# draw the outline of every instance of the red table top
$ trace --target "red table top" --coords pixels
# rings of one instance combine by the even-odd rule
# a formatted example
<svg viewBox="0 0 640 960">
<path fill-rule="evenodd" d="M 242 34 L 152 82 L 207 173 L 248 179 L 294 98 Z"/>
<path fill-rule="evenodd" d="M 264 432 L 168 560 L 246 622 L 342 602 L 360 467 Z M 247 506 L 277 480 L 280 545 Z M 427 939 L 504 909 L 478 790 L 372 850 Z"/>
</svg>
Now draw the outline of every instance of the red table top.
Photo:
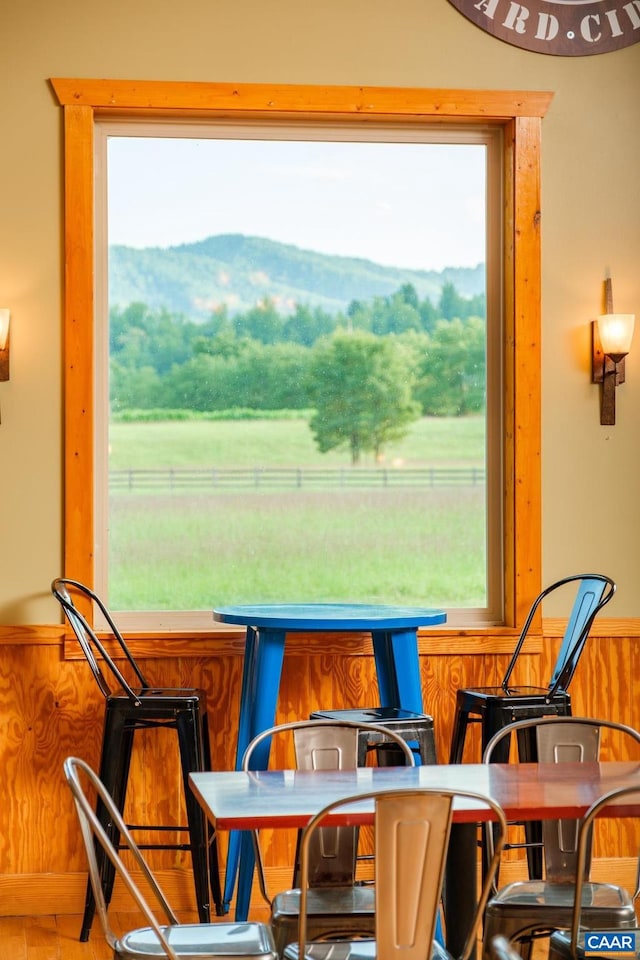
<svg viewBox="0 0 640 960">
<path fill-rule="evenodd" d="M 314 813 L 333 800 L 379 789 L 409 789 L 422 787 L 468 790 L 487 795 L 499 803 L 510 820 L 575 819 L 580 818 L 594 801 L 613 788 L 638 784 L 638 804 L 632 798 L 607 809 L 609 816 L 628 816 L 640 810 L 640 762 L 566 763 L 557 764 L 484 764 L 428 765 L 411 768 L 370 767 L 353 770 L 304 772 L 298 771 L 215 772 L 191 773 L 190 778 L 194 792 L 209 817 L 220 830 L 238 829 L 303 827 Z M 454 807 L 454 822 L 476 822 L 490 818 L 490 809 L 464 799 Z M 372 821 L 372 806 L 363 802 L 346 809 L 340 817 L 339 823 L 364 824 Z"/>
</svg>

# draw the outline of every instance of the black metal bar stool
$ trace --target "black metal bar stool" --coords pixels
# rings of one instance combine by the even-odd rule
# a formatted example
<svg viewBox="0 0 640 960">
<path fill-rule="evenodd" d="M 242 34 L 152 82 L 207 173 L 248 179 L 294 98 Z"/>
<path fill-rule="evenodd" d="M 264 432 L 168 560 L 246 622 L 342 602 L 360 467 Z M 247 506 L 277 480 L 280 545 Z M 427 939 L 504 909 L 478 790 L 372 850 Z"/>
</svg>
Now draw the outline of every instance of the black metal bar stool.
<svg viewBox="0 0 640 960">
<path fill-rule="evenodd" d="M 189 772 L 211 770 L 206 698 L 204 691 L 199 689 L 154 687 L 147 680 L 132 655 L 104 604 L 91 589 L 74 580 L 58 578 L 52 582 L 52 592 L 59 601 L 87 659 L 105 701 L 105 716 L 99 776 L 121 813 L 124 809 L 135 731 L 153 729 L 171 729 L 177 732 L 188 827 L 147 824 L 127 824 L 131 830 L 188 832 L 188 843 L 139 843 L 141 849 L 178 849 L 191 851 L 198 914 L 201 922 L 210 921 L 210 889 L 218 916 L 223 913 L 215 833 L 209 824 L 188 783 Z M 139 686 L 131 686 L 82 612 L 76 605 L 77 599 L 97 606 L 110 630 L 109 640 L 116 642 Z M 109 860 L 97 849 L 105 901 L 110 903 L 116 871 Z M 95 912 L 95 901 L 92 888 L 88 882 L 80 940 L 88 940 Z M 96 812 L 112 842 L 117 847 L 120 839 L 117 827 L 111 822 L 104 804 L 98 801 Z M 112 688 L 107 678 L 109 673 L 118 685 Z"/>
<path fill-rule="evenodd" d="M 379 765 L 397 765 L 397 745 L 385 740 L 379 730 L 366 730 L 367 723 L 386 728 L 397 734 L 410 744 L 419 764 L 435 764 L 437 760 L 433 720 L 431 716 L 394 707 L 373 707 L 354 709 L 319 711 L 311 714 L 309 719 L 319 719 L 355 722 L 364 725 L 358 737 L 358 766 L 366 765 L 366 755 L 371 749 L 377 751 Z"/>
<path fill-rule="evenodd" d="M 609 577 L 598 574 L 582 574 L 563 578 L 544 589 L 535 600 L 530 610 L 500 686 L 461 689 L 457 691 L 456 711 L 449 759 L 450 763 L 461 763 L 469 723 L 480 723 L 482 727 L 482 752 L 495 733 L 501 728 L 518 720 L 547 716 L 571 714 L 571 699 L 567 691 L 595 618 L 599 612 L 614 595 L 616 585 Z M 513 685 L 511 677 L 539 606 L 547 596 L 566 587 L 574 600 L 552 675 L 546 687 L 522 686 Z M 495 762 L 507 762 L 509 753 L 508 739 L 494 757 Z"/>
<path fill-rule="evenodd" d="M 502 681 L 498 687 L 465 688 L 457 690 L 456 707 L 449 759 L 449 763 L 462 763 L 467 732 L 470 724 L 481 724 L 481 748 L 483 753 L 490 740 L 500 729 L 517 721 L 547 717 L 572 715 L 571 698 L 567 690 L 589 635 L 595 617 L 615 593 L 616 585 L 609 577 L 598 574 L 571 575 L 553 583 L 543 590 L 533 602 Z M 542 601 L 552 593 L 569 597 L 572 602 L 565 632 L 551 677 L 546 687 L 518 686 L 512 683 L 512 676 L 535 615 Z M 538 821 L 525 824 L 525 843 L 530 879 L 542 877 L 542 826 Z M 509 762 L 510 738 L 506 737 L 492 755 L 493 762 Z M 535 739 L 525 732 L 520 738 L 529 738 L 528 745 L 520 743 L 521 751 L 528 749 L 528 759 L 534 762 L 537 758 Z"/>
</svg>

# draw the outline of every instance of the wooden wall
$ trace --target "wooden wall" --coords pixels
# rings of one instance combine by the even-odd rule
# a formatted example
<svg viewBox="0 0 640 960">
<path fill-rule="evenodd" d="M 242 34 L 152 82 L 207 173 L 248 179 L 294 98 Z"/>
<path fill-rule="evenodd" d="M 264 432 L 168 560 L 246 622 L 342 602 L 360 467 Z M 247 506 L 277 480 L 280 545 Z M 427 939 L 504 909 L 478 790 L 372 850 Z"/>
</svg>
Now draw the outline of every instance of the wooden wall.
<svg viewBox="0 0 640 960">
<path fill-rule="evenodd" d="M 84 659 L 80 659 L 74 642 L 62 640 L 60 627 L 47 638 L 5 638 L 0 648 L 1 738 L 4 801 L 0 805 L 0 915 L 78 912 L 84 895 L 85 874 L 84 858 L 70 796 L 62 777 L 62 762 L 68 754 L 77 754 L 97 766 L 101 738 L 103 702 Z M 209 718 L 214 764 L 218 769 L 234 767 L 235 726 L 242 664 L 242 636 L 230 633 L 225 640 L 208 637 L 134 640 L 133 645 L 155 683 L 204 686 L 209 696 Z M 330 637 L 293 638 L 287 644 L 277 720 L 282 721 L 307 716 L 313 709 L 370 705 L 377 703 L 375 673 L 368 640 L 358 636 L 348 641 Z M 439 759 L 446 760 L 457 687 L 494 683 L 506 665 L 513 638 L 423 635 L 420 640 L 422 678 L 426 709 L 434 716 Z M 603 621 L 589 642 L 572 687 L 574 713 L 618 719 L 640 728 L 640 708 L 632 679 L 640 673 L 640 651 L 636 623 Z M 135 757 L 131 797 L 143 819 L 147 810 L 169 823 L 181 816 L 180 785 L 173 734 L 143 736 Z M 153 862 L 179 906 L 192 906 L 188 855 L 155 852 Z M 544 639 L 532 639 L 531 653 L 525 657 L 523 683 L 548 675 L 561 624 L 547 620 Z M 290 840 L 274 836 L 267 855 L 275 887 L 287 885 Z M 616 833 L 611 833 L 610 849 L 615 850 Z"/>
</svg>

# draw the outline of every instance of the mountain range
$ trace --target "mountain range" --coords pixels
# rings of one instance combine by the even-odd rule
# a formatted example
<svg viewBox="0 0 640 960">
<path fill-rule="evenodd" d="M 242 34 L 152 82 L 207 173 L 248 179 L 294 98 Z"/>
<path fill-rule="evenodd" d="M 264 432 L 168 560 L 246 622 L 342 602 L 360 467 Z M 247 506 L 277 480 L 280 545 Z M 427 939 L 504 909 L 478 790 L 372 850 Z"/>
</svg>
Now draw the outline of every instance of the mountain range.
<svg viewBox="0 0 640 960">
<path fill-rule="evenodd" d="M 109 305 L 123 308 L 133 302 L 143 302 L 153 309 L 162 308 L 197 321 L 207 320 L 212 312 L 226 305 L 230 314 L 246 311 L 267 298 L 271 298 L 281 312 L 291 312 L 297 303 L 320 307 L 332 314 L 346 310 L 351 301 L 390 295 L 406 283 L 414 286 L 420 299 L 428 298 L 436 304 L 444 283 L 452 283 L 460 295 L 469 297 L 484 292 L 486 272 L 482 263 L 473 268 L 448 267 L 441 271 L 426 271 L 384 266 L 365 259 L 328 255 L 263 238 L 236 234 L 210 236 L 202 241 L 165 248 L 155 247 L 137 248 L 112 244 L 109 249 Z"/>
</svg>

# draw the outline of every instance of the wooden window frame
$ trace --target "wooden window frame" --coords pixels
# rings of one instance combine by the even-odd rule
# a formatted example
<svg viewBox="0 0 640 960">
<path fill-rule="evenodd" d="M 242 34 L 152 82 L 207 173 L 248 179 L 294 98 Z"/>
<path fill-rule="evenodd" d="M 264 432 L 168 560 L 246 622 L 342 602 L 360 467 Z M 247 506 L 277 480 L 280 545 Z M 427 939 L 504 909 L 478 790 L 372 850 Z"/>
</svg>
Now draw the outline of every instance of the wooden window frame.
<svg viewBox="0 0 640 960">
<path fill-rule="evenodd" d="M 251 84 L 73 79 L 50 80 L 64 114 L 64 240 L 65 254 L 64 339 L 64 573 L 90 584 L 94 582 L 94 395 L 93 382 L 95 278 L 94 259 L 94 138 L 96 120 L 125 118 L 177 120 L 252 119 L 383 121 L 498 124 L 503 130 L 504 265 L 503 276 L 504 329 L 503 346 L 503 555 L 504 619 L 501 630 L 510 633 L 524 620 L 532 598 L 539 593 L 541 583 L 540 370 L 540 170 L 541 124 L 553 96 L 548 92 Z M 456 636 L 497 632 L 495 627 L 455 629 Z"/>
</svg>

